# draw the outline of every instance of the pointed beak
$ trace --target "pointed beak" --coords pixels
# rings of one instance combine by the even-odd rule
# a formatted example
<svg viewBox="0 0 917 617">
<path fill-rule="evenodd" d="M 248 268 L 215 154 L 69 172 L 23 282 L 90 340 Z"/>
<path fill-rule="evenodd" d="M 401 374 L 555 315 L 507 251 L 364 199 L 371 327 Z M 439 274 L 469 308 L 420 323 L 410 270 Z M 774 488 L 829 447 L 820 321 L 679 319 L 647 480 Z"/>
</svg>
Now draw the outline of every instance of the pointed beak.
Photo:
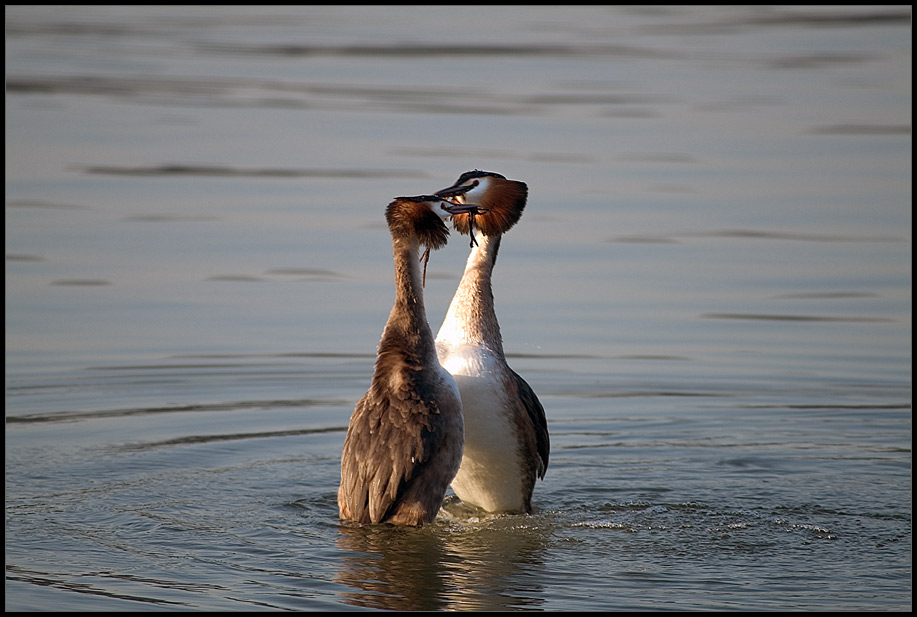
<svg viewBox="0 0 917 617">
<path fill-rule="evenodd" d="M 478 204 L 470 203 L 466 203 L 465 198 L 466 193 L 475 188 L 476 184 L 469 185 L 456 185 L 436 192 L 435 195 L 440 198 L 445 200 L 441 207 L 452 215 L 463 214 L 483 214 L 489 211 L 489 209 L 483 208 Z"/>
<path fill-rule="evenodd" d="M 460 197 L 476 186 L 472 184 L 473 185 L 455 185 L 436 192 L 435 195 L 439 197 L 446 198 Z"/>
<path fill-rule="evenodd" d="M 441 209 L 452 215 L 469 213 L 474 214 L 482 214 L 488 211 L 488 210 L 482 208 L 476 204 L 453 203 L 451 202 L 445 201 L 441 203 Z"/>
</svg>

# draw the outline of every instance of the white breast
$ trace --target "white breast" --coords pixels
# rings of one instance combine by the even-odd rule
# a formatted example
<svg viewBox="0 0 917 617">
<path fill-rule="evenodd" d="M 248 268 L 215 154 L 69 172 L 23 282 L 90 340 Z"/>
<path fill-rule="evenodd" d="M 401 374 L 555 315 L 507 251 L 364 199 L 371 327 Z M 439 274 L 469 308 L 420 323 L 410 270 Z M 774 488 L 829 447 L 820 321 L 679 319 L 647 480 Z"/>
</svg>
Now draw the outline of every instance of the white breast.
<svg viewBox="0 0 917 617">
<path fill-rule="evenodd" d="M 522 462 L 519 453 L 518 436 L 509 410 L 516 409 L 506 401 L 504 376 L 508 368 L 502 358 L 481 347 L 463 346 L 447 349 L 443 345 L 440 349 L 442 364 L 454 377 L 461 394 L 465 429 L 464 453 L 459 471 L 452 483 L 453 490 L 461 500 L 489 511 L 518 511 L 524 508 Z"/>
</svg>

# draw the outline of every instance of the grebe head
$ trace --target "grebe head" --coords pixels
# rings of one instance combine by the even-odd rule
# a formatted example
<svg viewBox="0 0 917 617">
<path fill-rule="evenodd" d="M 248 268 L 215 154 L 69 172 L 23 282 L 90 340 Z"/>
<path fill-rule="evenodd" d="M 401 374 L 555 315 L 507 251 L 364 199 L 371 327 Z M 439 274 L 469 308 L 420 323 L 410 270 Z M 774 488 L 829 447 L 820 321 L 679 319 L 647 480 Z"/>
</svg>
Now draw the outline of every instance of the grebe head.
<svg viewBox="0 0 917 617">
<path fill-rule="evenodd" d="M 413 239 L 428 248 L 438 249 L 446 245 L 448 235 L 448 230 L 444 222 L 447 217 L 478 211 L 478 207 L 473 204 L 454 203 L 435 195 L 423 195 L 407 197 L 397 197 L 388 206 L 385 213 L 387 223 L 394 238 Z"/>
<path fill-rule="evenodd" d="M 477 205 L 480 209 L 453 213 L 453 225 L 460 234 L 471 234 L 474 226 L 478 227 L 484 235 L 493 236 L 505 233 L 520 219 L 527 200 L 527 186 L 524 182 L 511 180 L 498 173 L 478 170 L 473 170 L 462 174 L 453 186 L 437 192 L 438 198 L 449 199 L 453 204 Z"/>
</svg>

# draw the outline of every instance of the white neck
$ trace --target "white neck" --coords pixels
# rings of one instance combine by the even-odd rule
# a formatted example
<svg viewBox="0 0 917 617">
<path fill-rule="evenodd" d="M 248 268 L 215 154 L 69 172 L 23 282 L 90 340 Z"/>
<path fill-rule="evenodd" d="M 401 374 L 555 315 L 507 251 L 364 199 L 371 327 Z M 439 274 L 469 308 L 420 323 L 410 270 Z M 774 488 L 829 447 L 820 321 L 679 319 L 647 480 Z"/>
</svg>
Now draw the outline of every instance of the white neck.
<svg viewBox="0 0 917 617">
<path fill-rule="evenodd" d="M 491 279 L 501 236 L 489 236 L 477 234 L 477 245 L 472 248 L 468 258 L 462 279 L 456 291 L 436 339 L 438 343 L 454 346 L 467 345 L 483 346 L 503 356 L 502 338 L 494 307 Z"/>
</svg>

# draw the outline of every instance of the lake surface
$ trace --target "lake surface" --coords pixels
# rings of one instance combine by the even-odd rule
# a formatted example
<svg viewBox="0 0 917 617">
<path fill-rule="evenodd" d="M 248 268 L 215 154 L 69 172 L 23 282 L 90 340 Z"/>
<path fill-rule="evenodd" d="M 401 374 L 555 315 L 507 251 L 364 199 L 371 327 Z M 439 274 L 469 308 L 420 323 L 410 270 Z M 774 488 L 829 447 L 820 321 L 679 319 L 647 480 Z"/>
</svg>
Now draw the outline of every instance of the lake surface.
<svg viewBox="0 0 917 617">
<path fill-rule="evenodd" d="M 6 7 L 6 610 L 43 610 L 910 610 L 912 601 L 911 460 L 912 342 L 912 36 L 910 7 L 78 7 Z M 391 247 L 382 212 L 394 196 L 430 193 L 477 167 L 529 183 L 526 214 L 503 241 L 493 284 L 509 363 L 531 384 L 547 411 L 552 448 L 547 477 L 536 486 L 533 515 L 484 517 L 449 499 L 436 522 L 422 530 L 341 526 L 335 505 L 341 447 L 352 407 L 369 386 L 377 343 L 393 300 Z M 461 275 L 469 241 L 455 234 L 427 267 L 426 306 L 435 332 Z"/>
</svg>

